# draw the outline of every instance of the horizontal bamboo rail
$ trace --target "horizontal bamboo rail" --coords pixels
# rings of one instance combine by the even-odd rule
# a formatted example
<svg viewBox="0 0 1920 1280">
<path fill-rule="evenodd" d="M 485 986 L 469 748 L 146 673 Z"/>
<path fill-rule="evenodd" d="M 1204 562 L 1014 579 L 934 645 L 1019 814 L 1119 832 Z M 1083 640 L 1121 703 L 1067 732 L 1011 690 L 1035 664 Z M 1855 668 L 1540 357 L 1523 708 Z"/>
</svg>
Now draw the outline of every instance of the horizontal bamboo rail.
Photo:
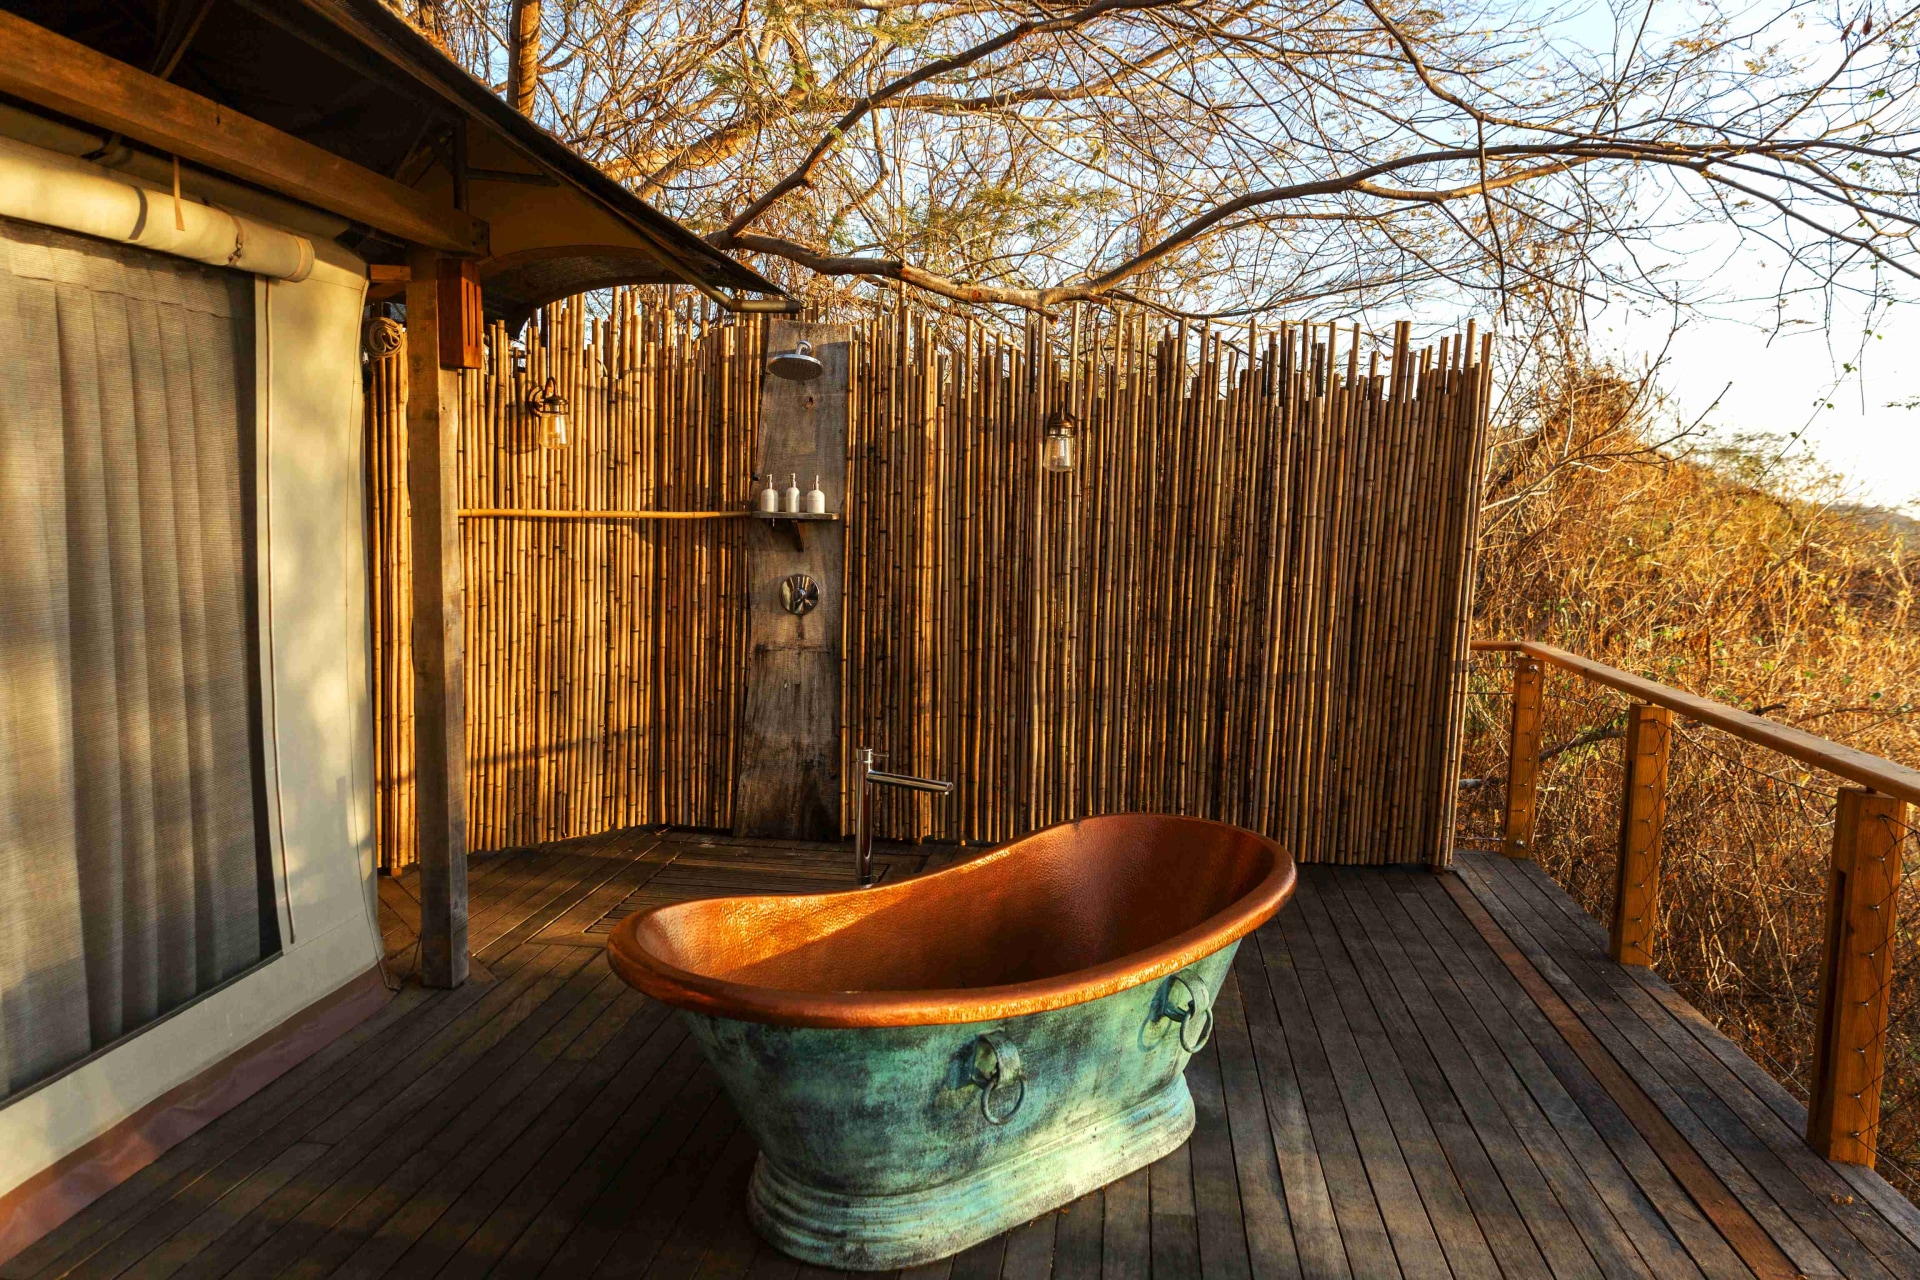
<svg viewBox="0 0 1920 1280">
<path fill-rule="evenodd" d="M 1823 934 L 1820 1007 L 1806 1140 L 1822 1157 L 1871 1167 L 1875 1162 L 1889 1018 L 1892 959 L 1908 803 L 1920 803 L 1920 771 L 1536 641 L 1479 640 L 1471 650 L 1515 654 L 1513 736 L 1510 743 L 1505 854 L 1529 856 L 1538 782 L 1540 665 L 1546 664 L 1631 696 L 1609 949 L 1615 962 L 1644 965 L 1653 961 L 1671 716 L 1676 713 L 1867 788 L 1839 787 Z"/>
<path fill-rule="evenodd" d="M 711 519 L 724 520 L 748 518 L 758 513 L 743 511 L 653 511 L 631 510 L 578 510 L 523 508 L 467 508 L 459 511 L 461 519 L 509 519 L 514 518 L 564 520 L 706 520 Z"/>
</svg>

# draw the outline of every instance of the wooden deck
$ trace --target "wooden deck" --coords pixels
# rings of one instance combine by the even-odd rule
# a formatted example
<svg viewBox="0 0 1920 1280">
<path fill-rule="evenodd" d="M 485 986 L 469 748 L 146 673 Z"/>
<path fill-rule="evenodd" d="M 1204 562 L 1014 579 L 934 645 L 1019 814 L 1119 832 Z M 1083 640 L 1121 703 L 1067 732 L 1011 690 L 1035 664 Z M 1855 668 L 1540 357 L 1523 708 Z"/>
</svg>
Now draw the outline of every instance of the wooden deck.
<svg viewBox="0 0 1920 1280">
<path fill-rule="evenodd" d="M 1241 949 L 1235 981 L 1219 994 L 1217 1034 L 1188 1071 L 1200 1118 L 1189 1144 L 1151 1167 L 913 1277 L 1564 1277 L 1920 1277 L 1920 1214 L 1876 1175 L 1819 1160 L 1801 1143 L 1802 1108 L 1656 978 L 1607 963 L 1602 932 L 1532 865 L 1469 853 L 1454 876 L 1407 870 L 1307 868 L 1296 901 Z M 741 1211 L 755 1147 L 675 1018 L 613 977 L 598 953 L 612 920 L 647 903 L 754 887 L 795 891 L 851 881 L 844 849 L 633 832 L 476 861 L 472 874 L 475 981 L 451 994 L 408 985 L 379 1013 L 1 1267 L 0 1276 L 474 1276 L 819 1277 L 756 1240 Z M 383 883 L 383 916 L 398 965 L 409 953 L 408 883 Z M 922 870 L 921 856 L 896 850 L 880 858 L 889 878 Z"/>
</svg>

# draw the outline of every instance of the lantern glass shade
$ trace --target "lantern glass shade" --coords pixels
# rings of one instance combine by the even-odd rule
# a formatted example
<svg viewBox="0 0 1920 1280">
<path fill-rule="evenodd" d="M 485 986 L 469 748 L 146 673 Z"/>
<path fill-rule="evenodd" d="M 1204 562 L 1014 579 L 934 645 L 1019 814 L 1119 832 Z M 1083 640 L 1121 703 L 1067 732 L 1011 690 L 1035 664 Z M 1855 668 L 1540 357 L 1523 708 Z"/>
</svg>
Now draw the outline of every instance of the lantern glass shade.
<svg viewBox="0 0 1920 1280">
<path fill-rule="evenodd" d="M 1056 415 L 1049 421 L 1043 446 L 1043 465 L 1047 471 L 1064 473 L 1072 470 L 1075 463 L 1076 443 L 1074 431 L 1070 420 Z"/>
<path fill-rule="evenodd" d="M 555 379 L 549 378 L 542 389 L 529 395 L 527 408 L 538 418 L 541 425 L 541 443 L 544 448 L 565 448 L 569 442 L 569 422 L 570 404 L 564 396 L 558 393 Z"/>
</svg>

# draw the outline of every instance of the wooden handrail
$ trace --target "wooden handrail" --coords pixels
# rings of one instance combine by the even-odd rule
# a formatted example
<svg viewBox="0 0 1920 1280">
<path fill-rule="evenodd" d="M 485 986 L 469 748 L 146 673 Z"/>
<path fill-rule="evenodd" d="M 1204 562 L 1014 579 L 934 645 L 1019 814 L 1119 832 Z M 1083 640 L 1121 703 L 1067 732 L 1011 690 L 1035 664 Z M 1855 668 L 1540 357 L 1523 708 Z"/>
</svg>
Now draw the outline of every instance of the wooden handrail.
<svg viewBox="0 0 1920 1280">
<path fill-rule="evenodd" d="M 1674 712 L 1866 787 L 1838 789 L 1825 921 L 1820 1004 L 1806 1140 L 1822 1157 L 1871 1167 L 1876 1159 L 1889 1010 L 1888 999 L 1908 802 L 1920 803 L 1920 771 L 1534 641 L 1475 641 L 1474 651 L 1515 653 L 1513 718 L 1504 851 L 1510 858 L 1530 856 L 1539 762 L 1540 665 L 1545 662 L 1630 696 L 1609 955 L 1620 964 L 1651 964 L 1657 919 L 1670 719 Z"/>
<path fill-rule="evenodd" d="M 1920 805 L 1920 770 L 1825 739 L 1793 726 L 1785 725 L 1582 657 L 1552 645 L 1534 641 L 1478 640 L 1471 646 L 1476 652 L 1520 652 L 1652 705 L 1660 706 L 1886 795 Z"/>
</svg>

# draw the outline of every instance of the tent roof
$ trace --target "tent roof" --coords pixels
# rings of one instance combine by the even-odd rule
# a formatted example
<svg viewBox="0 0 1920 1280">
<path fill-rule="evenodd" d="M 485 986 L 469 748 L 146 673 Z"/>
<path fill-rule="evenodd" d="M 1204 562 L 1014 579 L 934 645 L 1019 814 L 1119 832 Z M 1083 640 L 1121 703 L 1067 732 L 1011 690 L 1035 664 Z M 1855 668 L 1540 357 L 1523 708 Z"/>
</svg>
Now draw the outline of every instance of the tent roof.
<svg viewBox="0 0 1920 1280">
<path fill-rule="evenodd" d="M 488 247 L 479 264 L 488 311 L 516 323 L 536 307 L 579 289 L 629 283 L 690 283 L 710 289 L 780 294 L 780 288 L 643 202 L 499 97 L 378 0 L 135 0 L 122 4 L 35 0 L 0 0 L 1 5 L 30 21 L 140 71 L 160 72 L 183 32 L 192 31 L 167 78 L 171 83 L 452 206 L 486 222 Z M 391 232 L 358 225 L 342 239 L 371 261 L 398 262 L 406 248 Z"/>
</svg>

